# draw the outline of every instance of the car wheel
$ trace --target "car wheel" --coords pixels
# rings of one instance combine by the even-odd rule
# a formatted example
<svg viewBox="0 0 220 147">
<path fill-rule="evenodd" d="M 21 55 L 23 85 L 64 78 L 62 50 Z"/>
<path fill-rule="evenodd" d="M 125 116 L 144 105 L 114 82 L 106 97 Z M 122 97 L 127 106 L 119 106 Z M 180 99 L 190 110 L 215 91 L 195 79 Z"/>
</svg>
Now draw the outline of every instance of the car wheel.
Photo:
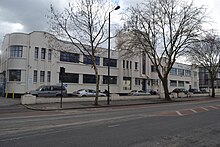
<svg viewBox="0 0 220 147">
<path fill-rule="evenodd" d="M 82 95 L 81 97 L 86 97 L 86 95 Z"/>
</svg>

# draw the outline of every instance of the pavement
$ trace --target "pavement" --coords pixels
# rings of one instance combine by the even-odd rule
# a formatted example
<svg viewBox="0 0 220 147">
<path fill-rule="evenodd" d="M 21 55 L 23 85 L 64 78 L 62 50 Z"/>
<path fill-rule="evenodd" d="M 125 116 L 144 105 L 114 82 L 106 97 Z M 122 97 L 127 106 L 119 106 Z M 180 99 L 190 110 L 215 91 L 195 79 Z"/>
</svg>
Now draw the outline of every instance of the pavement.
<svg viewBox="0 0 220 147">
<path fill-rule="evenodd" d="M 25 107 L 30 110 L 43 111 L 63 110 L 72 109 L 77 109 L 94 108 L 113 107 L 125 106 L 138 105 L 158 104 L 163 103 L 185 102 L 190 101 L 198 101 L 209 100 L 220 99 L 220 96 L 213 98 L 206 96 L 200 96 L 185 98 L 172 98 L 172 101 L 167 101 L 163 99 L 160 98 L 150 97 L 149 96 L 145 98 L 138 98 L 138 97 L 134 99 L 116 100 L 111 100 L 109 105 L 108 103 L 107 105 L 107 101 L 99 101 L 99 103 L 98 105 L 94 105 L 94 101 L 81 101 L 73 102 L 53 103 L 47 103 L 22 105 L 19 98 L 11 99 L 13 98 L 0 98 L 0 111 L 2 108 L 5 109 L 9 108 L 11 109 L 21 107 Z"/>
</svg>

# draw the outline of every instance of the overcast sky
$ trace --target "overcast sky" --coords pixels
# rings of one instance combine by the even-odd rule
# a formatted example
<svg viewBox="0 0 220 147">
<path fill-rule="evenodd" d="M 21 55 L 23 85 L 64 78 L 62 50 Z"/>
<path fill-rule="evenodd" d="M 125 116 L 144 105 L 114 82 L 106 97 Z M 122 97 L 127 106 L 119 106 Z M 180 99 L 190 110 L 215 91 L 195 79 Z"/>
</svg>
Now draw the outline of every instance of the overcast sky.
<svg viewBox="0 0 220 147">
<path fill-rule="evenodd" d="M 65 7 L 67 3 L 65 2 L 69 0 L 0 0 L 0 46 L 3 39 L 3 35 L 14 32 L 22 32 L 29 33 L 33 31 L 47 31 L 48 27 L 46 15 L 49 13 L 49 9 L 50 5 L 51 4 L 55 5 L 57 8 L 61 8 Z M 213 18 L 213 21 L 216 21 L 215 26 L 206 26 L 209 28 L 213 27 L 215 29 L 219 29 L 217 28 L 218 26 L 220 31 L 220 0 L 193 0 L 199 5 L 207 5 L 210 13 Z M 114 14 L 112 14 L 113 19 L 119 19 L 118 15 L 120 11 L 122 11 L 125 7 L 129 5 L 133 5 L 137 2 L 142 0 L 111 0 L 118 2 L 121 7 L 121 8 L 118 12 L 114 12 Z"/>
</svg>

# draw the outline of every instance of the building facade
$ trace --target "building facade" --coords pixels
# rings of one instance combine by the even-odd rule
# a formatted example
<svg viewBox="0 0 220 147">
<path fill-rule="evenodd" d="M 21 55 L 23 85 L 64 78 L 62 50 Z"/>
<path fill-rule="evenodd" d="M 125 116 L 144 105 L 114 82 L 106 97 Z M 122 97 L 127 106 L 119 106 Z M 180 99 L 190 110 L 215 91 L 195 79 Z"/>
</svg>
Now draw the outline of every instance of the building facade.
<svg viewBox="0 0 220 147">
<path fill-rule="evenodd" d="M 4 73 L 4 91 L 7 93 L 23 94 L 37 88 L 42 85 L 56 85 L 60 84 L 60 78 L 59 74 L 61 66 L 65 68 L 64 83 L 67 89 L 68 93 L 72 93 L 72 92 L 82 88 L 88 88 L 95 89 L 95 73 L 91 65 L 91 59 L 85 54 L 83 54 L 76 48 L 68 42 L 63 41 L 49 36 L 54 36 L 45 32 L 35 31 L 29 34 L 19 33 L 6 34 L 2 44 L 1 72 Z M 110 93 L 127 93 L 132 90 L 137 90 L 141 89 L 146 90 L 153 89 L 162 92 L 161 84 L 154 67 L 147 56 L 143 54 L 139 56 L 135 56 L 128 59 L 121 57 L 119 52 L 115 50 L 111 50 L 110 69 Z M 170 73 L 168 81 L 170 91 L 177 87 L 189 89 L 190 87 L 194 88 L 198 88 L 199 84 L 198 69 L 193 66 L 179 63 L 175 63 Z M 96 65 L 97 63 L 100 79 L 100 90 L 103 91 L 107 89 L 108 79 L 107 73 L 108 67 L 107 49 L 103 48 L 99 48 L 96 54 Z"/>
</svg>

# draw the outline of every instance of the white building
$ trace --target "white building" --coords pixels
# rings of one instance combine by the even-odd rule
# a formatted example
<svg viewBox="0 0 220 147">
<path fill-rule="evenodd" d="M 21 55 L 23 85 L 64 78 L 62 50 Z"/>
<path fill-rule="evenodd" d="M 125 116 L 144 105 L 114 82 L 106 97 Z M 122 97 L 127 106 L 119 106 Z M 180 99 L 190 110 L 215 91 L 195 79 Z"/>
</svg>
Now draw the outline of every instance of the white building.
<svg viewBox="0 0 220 147">
<path fill-rule="evenodd" d="M 48 85 L 59 84 L 59 77 L 60 67 L 65 67 L 65 77 L 64 84 L 66 85 L 68 93 L 71 93 L 81 88 L 90 88 L 95 89 L 95 76 L 94 71 L 91 66 L 91 61 L 85 58 L 83 54 L 69 43 L 52 38 L 49 33 L 35 31 L 29 34 L 21 33 L 16 33 L 8 34 L 5 36 L 1 50 L 2 54 L 1 63 L 1 70 L 5 77 L 5 92 L 19 94 L 23 94 L 37 88 L 41 85 Z M 122 59 L 117 51 L 111 49 L 111 64 L 110 73 L 111 77 L 110 84 L 110 93 L 125 93 L 135 89 L 141 89 L 145 90 L 150 89 L 161 91 L 161 83 L 150 61 L 146 56 L 134 57 L 127 59 Z M 198 87 L 198 70 L 193 66 L 177 63 L 176 63 L 173 68 L 169 77 L 169 81 L 170 91 L 177 87 L 185 87 L 187 90 L 189 87 L 196 88 Z M 98 54 L 97 52 L 96 60 L 100 77 L 100 90 L 103 91 L 107 88 L 107 65 L 108 61 L 107 54 L 107 49 L 100 48 Z"/>
</svg>

